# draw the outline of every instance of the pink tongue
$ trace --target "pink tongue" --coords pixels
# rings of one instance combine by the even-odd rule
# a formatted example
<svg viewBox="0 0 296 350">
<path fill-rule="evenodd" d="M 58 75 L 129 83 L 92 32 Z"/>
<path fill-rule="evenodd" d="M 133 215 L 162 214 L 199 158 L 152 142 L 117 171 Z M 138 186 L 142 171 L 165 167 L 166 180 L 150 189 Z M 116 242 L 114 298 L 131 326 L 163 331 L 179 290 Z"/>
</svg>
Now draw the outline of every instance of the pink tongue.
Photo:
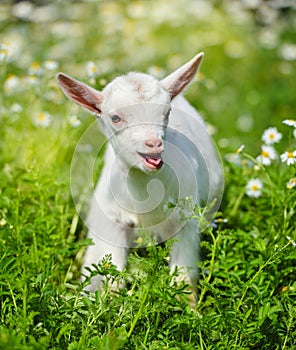
<svg viewBox="0 0 296 350">
<path fill-rule="evenodd" d="M 154 165 L 155 166 L 159 166 L 162 161 L 162 159 L 160 158 L 146 158 L 146 161 L 150 164 Z"/>
</svg>

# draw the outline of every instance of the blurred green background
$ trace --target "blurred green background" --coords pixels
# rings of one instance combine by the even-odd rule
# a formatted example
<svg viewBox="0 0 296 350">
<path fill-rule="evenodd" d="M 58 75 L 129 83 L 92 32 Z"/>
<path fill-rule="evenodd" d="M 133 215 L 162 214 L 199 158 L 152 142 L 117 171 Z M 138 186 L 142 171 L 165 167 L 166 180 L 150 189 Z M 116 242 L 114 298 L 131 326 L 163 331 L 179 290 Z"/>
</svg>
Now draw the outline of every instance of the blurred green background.
<svg viewBox="0 0 296 350">
<path fill-rule="evenodd" d="M 213 0 L 143 1 L 2 1 L 0 5 L 0 27 L 2 50 L 9 46 L 9 55 L 1 61 L 1 123 L 9 123 L 11 107 L 16 101 L 24 105 L 22 119 L 28 117 L 28 123 L 32 122 L 30 115 L 40 108 L 51 113 L 53 120 L 67 117 L 62 115 L 64 111 L 82 116 L 86 113 L 73 107 L 62 95 L 56 86 L 55 73 L 42 80 L 38 69 L 47 59 L 56 61 L 60 70 L 101 88 L 108 81 L 118 75 L 131 70 L 149 72 L 160 77 L 184 63 L 199 51 L 206 52 L 199 76 L 185 94 L 210 125 L 211 132 L 221 150 L 232 151 L 242 144 L 246 144 L 248 152 L 258 152 L 261 134 L 266 127 L 273 125 L 282 128 L 281 120 L 295 117 L 296 101 L 296 18 L 295 14 L 296 6 L 294 1 L 232 0 L 217 1 Z M 92 61 L 97 68 L 98 77 L 92 78 L 87 74 L 87 61 Z M 27 93 L 28 81 L 35 81 L 37 76 L 38 82 L 34 95 Z M 13 75 L 19 79 L 15 87 L 7 82 Z M 12 128 L 18 128 L 16 122 Z"/>
</svg>

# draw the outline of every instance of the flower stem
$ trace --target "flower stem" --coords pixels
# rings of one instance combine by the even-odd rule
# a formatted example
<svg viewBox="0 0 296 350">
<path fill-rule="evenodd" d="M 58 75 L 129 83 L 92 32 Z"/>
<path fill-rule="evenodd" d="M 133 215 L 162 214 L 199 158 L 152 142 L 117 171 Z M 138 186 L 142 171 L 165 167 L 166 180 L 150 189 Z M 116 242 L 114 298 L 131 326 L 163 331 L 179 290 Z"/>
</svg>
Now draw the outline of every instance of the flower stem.
<svg viewBox="0 0 296 350">
<path fill-rule="evenodd" d="M 128 339 L 131 335 L 142 313 L 143 308 L 146 302 L 150 289 L 150 284 L 144 294 L 144 295 L 142 300 L 138 311 L 132 323 L 129 331 L 127 335 L 127 337 Z"/>
</svg>

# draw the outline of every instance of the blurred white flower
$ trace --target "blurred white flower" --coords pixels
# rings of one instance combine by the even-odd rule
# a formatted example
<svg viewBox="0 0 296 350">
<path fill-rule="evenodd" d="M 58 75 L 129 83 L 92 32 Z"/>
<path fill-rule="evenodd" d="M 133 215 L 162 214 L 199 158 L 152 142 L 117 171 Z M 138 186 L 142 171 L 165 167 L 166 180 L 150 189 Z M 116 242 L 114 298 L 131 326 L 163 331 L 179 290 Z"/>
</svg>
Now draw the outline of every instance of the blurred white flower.
<svg viewBox="0 0 296 350">
<path fill-rule="evenodd" d="M 217 128 L 213 125 L 209 123 L 206 123 L 206 127 L 207 131 L 211 136 L 217 133 Z"/>
<path fill-rule="evenodd" d="M 264 144 L 270 145 L 276 143 L 277 143 L 281 140 L 282 136 L 282 134 L 278 132 L 277 128 L 275 127 L 271 127 L 267 129 L 266 129 L 263 134 L 261 139 L 266 143 Z"/>
<path fill-rule="evenodd" d="M 94 62 L 90 61 L 87 63 L 86 70 L 87 68 L 87 73 L 89 77 L 96 77 L 98 74 L 98 69 Z"/>
<path fill-rule="evenodd" d="M 7 79 L 5 80 L 4 85 L 4 90 L 8 93 L 15 92 L 15 90 L 19 90 L 21 83 L 20 85 L 20 80 L 17 76 L 13 75 L 9 75 Z"/>
<path fill-rule="evenodd" d="M 35 115 L 34 119 L 34 123 L 36 126 L 40 126 L 45 128 L 49 127 L 52 121 L 52 118 L 50 114 L 46 112 L 39 112 Z"/>
<path fill-rule="evenodd" d="M 99 80 L 99 83 L 102 87 L 106 86 L 107 82 L 107 80 L 103 78 Z"/>
<path fill-rule="evenodd" d="M 211 224 L 211 227 L 216 228 L 218 228 L 219 224 L 228 223 L 228 220 L 226 219 L 221 218 L 217 218 L 216 220 L 215 218 Z"/>
<path fill-rule="evenodd" d="M 13 16 L 26 20 L 30 20 L 34 9 L 34 5 L 31 2 L 27 1 L 20 1 L 22 2 L 18 2 L 12 6 L 11 12 Z"/>
<path fill-rule="evenodd" d="M 10 108 L 11 111 L 15 113 L 18 113 L 22 111 L 22 106 L 20 104 L 16 103 L 14 103 Z"/>
<path fill-rule="evenodd" d="M 244 6 L 250 9 L 257 9 L 261 3 L 261 0 L 243 0 L 241 1 L 243 5 Z"/>
<path fill-rule="evenodd" d="M 288 166 L 295 164 L 296 160 L 296 150 L 291 152 L 289 151 L 284 152 L 281 156 L 280 154 L 280 157 L 282 162 L 286 162 Z"/>
<path fill-rule="evenodd" d="M 292 240 L 290 236 L 286 236 L 286 237 L 289 242 L 289 243 L 293 245 L 293 247 L 296 247 L 296 243 L 293 239 Z"/>
<path fill-rule="evenodd" d="M 25 78 L 25 82 L 28 83 L 28 84 L 33 86 L 38 84 L 39 81 L 35 75 L 30 75 Z"/>
<path fill-rule="evenodd" d="M 260 197 L 262 193 L 261 191 L 263 187 L 261 180 L 257 179 L 250 179 L 247 184 L 246 187 L 246 193 L 249 197 L 253 197 L 256 198 Z"/>
<path fill-rule="evenodd" d="M 245 145 L 243 144 L 236 150 L 236 154 L 238 154 L 242 153 L 245 148 Z"/>
<path fill-rule="evenodd" d="M 146 13 L 147 9 L 146 4 L 143 2 L 129 2 L 131 3 L 127 3 L 127 10 L 126 8 L 128 15 L 132 18 L 137 19 L 145 17 L 147 12 Z"/>
<path fill-rule="evenodd" d="M 268 3 L 262 2 L 256 13 L 256 16 L 259 21 L 264 24 L 267 25 L 272 23 L 277 19 L 278 15 L 278 11 L 267 4 Z"/>
<path fill-rule="evenodd" d="M 290 189 L 296 186 L 296 178 L 292 178 L 288 181 L 287 186 L 287 188 Z"/>
<path fill-rule="evenodd" d="M 153 65 L 148 68 L 147 73 L 153 76 L 154 77 L 159 79 L 163 78 L 165 74 L 165 69 L 164 71 L 161 67 Z"/>
<path fill-rule="evenodd" d="M 240 155 L 237 153 L 228 153 L 230 154 L 226 154 L 225 158 L 228 162 L 232 163 L 237 166 L 242 166 L 242 161 Z"/>
<path fill-rule="evenodd" d="M 32 63 L 29 69 L 29 75 L 40 75 L 42 72 L 42 68 L 39 62 L 36 61 Z"/>
<path fill-rule="evenodd" d="M 244 43 L 240 41 L 236 40 L 231 40 L 227 42 L 224 48 L 224 50 L 227 56 L 235 59 L 243 57 L 245 53 L 245 50 Z"/>
<path fill-rule="evenodd" d="M 81 125 L 81 122 L 76 115 L 71 115 L 70 117 L 69 115 L 68 121 L 70 125 L 74 127 L 79 127 L 77 126 Z"/>
<path fill-rule="evenodd" d="M 283 44 L 280 49 L 279 54 L 281 58 L 287 61 L 292 61 L 296 60 L 296 44 L 295 44 L 285 43 L 287 44 Z"/>
<path fill-rule="evenodd" d="M 273 147 L 265 145 L 262 145 L 262 151 L 260 155 L 256 158 L 256 160 L 264 165 L 270 165 L 272 161 L 272 160 L 276 159 L 276 153 Z"/>
<path fill-rule="evenodd" d="M 10 43 L 3 43 L 1 44 L 0 45 L 0 62 L 7 61 L 9 59 L 11 52 L 11 48 L 9 44 Z"/>
<path fill-rule="evenodd" d="M 56 70 L 58 68 L 59 64 L 57 61 L 51 60 L 46 60 L 45 62 L 44 60 L 44 65 L 45 69 L 52 71 L 52 70 Z"/>
<path fill-rule="evenodd" d="M 285 120 L 281 123 L 288 125 L 288 126 L 292 126 L 296 128 L 296 120 L 292 119 L 287 119 Z"/>
<path fill-rule="evenodd" d="M 279 41 L 278 36 L 276 31 L 272 31 L 269 27 L 268 29 L 264 28 L 265 29 L 262 29 L 259 36 L 259 40 L 261 44 L 264 48 L 271 49 L 273 49 L 277 47 Z"/>
<path fill-rule="evenodd" d="M 222 138 L 218 140 L 219 147 L 224 148 L 228 147 L 230 143 L 229 139 L 227 138 Z"/>
<path fill-rule="evenodd" d="M 246 132 L 251 131 L 254 125 L 254 120 L 252 116 L 252 115 L 247 114 L 243 114 L 239 116 L 236 122 L 236 125 L 239 131 L 240 130 L 242 132 Z"/>
</svg>

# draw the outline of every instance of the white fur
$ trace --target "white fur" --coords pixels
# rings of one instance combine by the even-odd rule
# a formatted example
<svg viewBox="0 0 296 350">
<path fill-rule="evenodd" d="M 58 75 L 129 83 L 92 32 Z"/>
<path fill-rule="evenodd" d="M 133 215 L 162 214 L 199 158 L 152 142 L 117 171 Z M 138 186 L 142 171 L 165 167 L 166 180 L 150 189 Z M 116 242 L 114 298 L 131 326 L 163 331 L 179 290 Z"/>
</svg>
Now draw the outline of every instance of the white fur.
<svg viewBox="0 0 296 350">
<path fill-rule="evenodd" d="M 140 228 L 147 228 L 162 241 L 173 238 L 175 242 L 172 247 L 170 259 L 170 270 L 178 268 L 183 272 L 180 276 L 192 285 L 194 290 L 198 274 L 199 236 L 197 220 L 183 217 L 191 211 L 177 206 L 171 209 L 167 203 L 191 199 L 195 203 L 205 202 L 209 204 L 214 197 L 221 194 L 221 185 L 222 170 L 214 147 L 201 118 L 190 104 L 181 96 L 177 96 L 193 77 L 201 60 L 201 54 L 160 82 L 147 74 L 132 73 L 116 78 L 101 92 L 96 91 L 77 81 L 64 75 L 58 77 L 60 84 L 67 95 L 77 103 L 101 115 L 99 120 L 102 129 L 109 141 L 105 156 L 105 164 L 94 194 L 87 221 L 89 236 L 95 243 L 87 248 L 82 271 L 87 274 L 85 267 L 97 262 L 111 252 L 113 261 L 120 270 L 126 266 L 128 249 L 132 247 Z M 160 169 L 149 170 L 138 153 L 161 153 L 164 164 Z M 88 289 L 93 291 L 100 287 L 102 278 L 98 276 L 93 279 Z M 110 118 L 117 114 L 122 120 L 114 124 Z M 166 116 L 170 108 L 171 112 L 167 120 Z"/>
</svg>

